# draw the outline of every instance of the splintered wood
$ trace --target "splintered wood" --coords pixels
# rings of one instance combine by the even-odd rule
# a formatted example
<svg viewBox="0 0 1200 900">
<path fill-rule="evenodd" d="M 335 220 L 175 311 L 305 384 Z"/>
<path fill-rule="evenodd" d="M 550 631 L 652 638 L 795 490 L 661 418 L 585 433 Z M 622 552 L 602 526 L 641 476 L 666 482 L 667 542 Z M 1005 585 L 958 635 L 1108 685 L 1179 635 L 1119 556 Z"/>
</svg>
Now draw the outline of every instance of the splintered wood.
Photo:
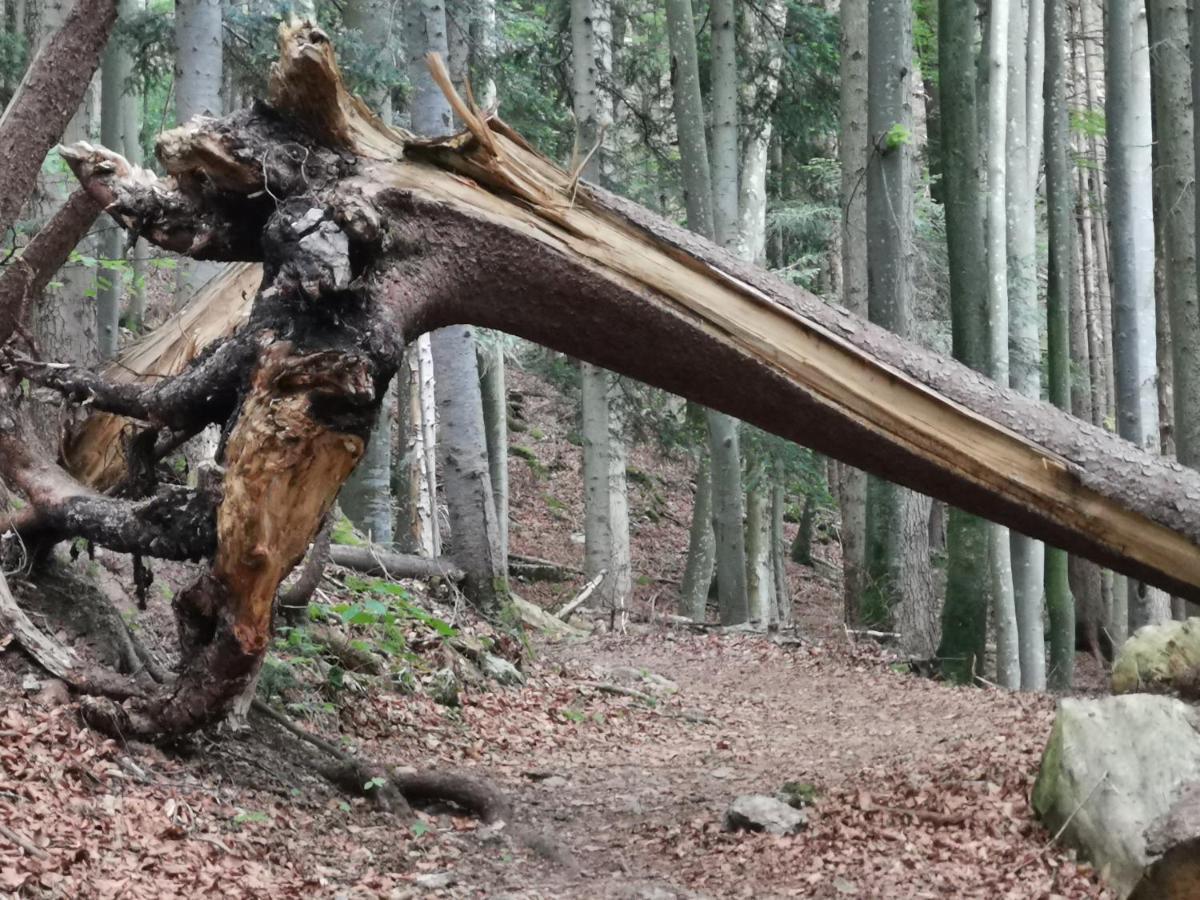
<svg viewBox="0 0 1200 900">
<path fill-rule="evenodd" d="M 301 559 L 343 482 L 364 452 L 363 438 L 330 430 L 313 420 L 310 410 L 313 394 L 327 391 L 340 397 L 371 396 L 373 392 L 368 365 L 362 358 L 330 352 L 297 355 L 285 341 L 268 345 L 225 450 L 224 498 L 218 510 L 218 549 L 212 571 L 229 589 L 234 632 L 244 652 L 253 656 L 264 651 L 269 638 L 272 605 L 278 584 Z"/>
</svg>

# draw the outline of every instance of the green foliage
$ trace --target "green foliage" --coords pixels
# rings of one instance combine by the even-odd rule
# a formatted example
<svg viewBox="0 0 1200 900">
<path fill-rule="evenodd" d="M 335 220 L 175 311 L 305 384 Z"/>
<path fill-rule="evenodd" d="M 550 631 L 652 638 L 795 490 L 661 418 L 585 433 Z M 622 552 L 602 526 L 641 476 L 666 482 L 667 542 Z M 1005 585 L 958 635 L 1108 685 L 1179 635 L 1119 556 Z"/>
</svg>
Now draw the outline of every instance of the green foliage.
<svg viewBox="0 0 1200 900">
<path fill-rule="evenodd" d="M 1074 132 L 1085 137 L 1096 138 L 1103 138 L 1106 133 L 1106 121 L 1103 109 L 1080 108 L 1070 110 L 1070 129 Z"/>
<path fill-rule="evenodd" d="M 356 534 L 353 523 L 343 514 L 334 524 L 331 530 L 331 542 L 336 545 L 353 546 L 365 546 L 365 542 Z"/>
<path fill-rule="evenodd" d="M 24 71 L 28 61 L 28 46 L 24 36 L 3 29 L 0 33 L 0 83 L 12 84 L 19 81 Z M 7 96 L 3 98 L 5 103 L 11 98 Z"/>
<path fill-rule="evenodd" d="M 358 602 L 337 604 L 327 608 L 346 625 L 373 626 L 391 628 L 401 623 L 415 621 L 424 625 L 445 639 L 458 635 L 457 629 L 440 619 L 431 615 L 412 603 L 407 590 L 400 585 L 380 579 L 363 579 L 356 576 L 348 576 L 345 581 L 346 587 L 362 597 Z"/>
<path fill-rule="evenodd" d="M 259 811 L 253 811 L 241 810 L 232 818 L 232 824 L 239 828 L 245 824 L 264 823 L 270 821 L 270 817 L 266 813 Z"/>
<path fill-rule="evenodd" d="M 937 32 L 938 10 L 938 0 L 915 0 L 913 24 L 914 49 L 922 78 L 936 85 L 939 81 L 938 36 Z"/>
<path fill-rule="evenodd" d="M 889 153 L 911 143 L 913 138 L 911 130 L 901 123 L 893 123 L 884 135 L 881 144 L 884 153 Z"/>
</svg>

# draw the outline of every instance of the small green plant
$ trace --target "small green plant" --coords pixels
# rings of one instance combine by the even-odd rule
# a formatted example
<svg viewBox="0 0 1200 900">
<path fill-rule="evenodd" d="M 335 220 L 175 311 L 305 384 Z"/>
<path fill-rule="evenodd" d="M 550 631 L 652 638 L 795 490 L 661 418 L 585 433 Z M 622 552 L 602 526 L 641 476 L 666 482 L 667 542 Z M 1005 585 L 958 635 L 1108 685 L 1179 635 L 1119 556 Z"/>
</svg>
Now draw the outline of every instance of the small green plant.
<svg viewBox="0 0 1200 900">
<path fill-rule="evenodd" d="M 232 824 L 236 827 L 240 827 L 247 824 L 262 823 L 269 821 L 269 817 L 266 813 L 259 811 L 251 811 L 241 810 L 232 818 Z"/>
<path fill-rule="evenodd" d="M 418 839 L 430 831 L 430 826 L 424 821 L 419 820 L 410 825 L 410 830 L 414 838 Z"/>
<path fill-rule="evenodd" d="M 380 776 L 375 776 L 363 784 L 363 791 L 368 792 L 378 790 L 386 785 L 386 779 Z"/>
<path fill-rule="evenodd" d="M 912 131 L 900 123 L 893 123 L 885 134 L 882 141 L 882 149 L 885 154 L 893 152 L 903 146 L 912 142 Z"/>
<path fill-rule="evenodd" d="M 364 542 L 355 532 L 353 525 L 347 517 L 342 515 L 335 523 L 331 531 L 331 542 L 337 545 L 358 546 L 363 546 Z"/>
</svg>

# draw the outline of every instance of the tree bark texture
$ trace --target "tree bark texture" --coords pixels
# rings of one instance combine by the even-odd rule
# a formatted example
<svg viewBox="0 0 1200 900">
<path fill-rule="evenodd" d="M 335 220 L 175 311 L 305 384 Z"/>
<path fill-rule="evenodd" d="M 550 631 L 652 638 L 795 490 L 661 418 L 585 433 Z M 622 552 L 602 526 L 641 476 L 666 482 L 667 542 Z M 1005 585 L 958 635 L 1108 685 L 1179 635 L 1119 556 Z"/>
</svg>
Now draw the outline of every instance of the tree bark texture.
<svg viewBox="0 0 1200 900">
<path fill-rule="evenodd" d="M 1113 246 L 1113 317 L 1118 433 L 1125 439 L 1155 451 L 1159 443 L 1154 278 L 1155 243 L 1153 211 L 1151 97 L 1148 27 L 1144 0 L 1116 0 L 1108 5 L 1106 20 L 1106 119 L 1109 155 L 1110 223 Z M 1129 582 L 1130 629 L 1170 619 L 1169 598 L 1150 587 Z"/>
<path fill-rule="evenodd" d="M 68 158 L 84 185 L 125 228 L 143 222 L 166 243 L 179 227 L 199 233 L 206 250 L 264 263 L 263 281 L 245 326 L 221 348 L 211 350 L 172 384 L 116 393 L 95 382 L 89 390 L 96 411 L 108 406 L 142 421 L 195 425 L 196 416 L 227 422 L 212 566 L 177 602 L 188 664 L 172 696 L 147 703 L 144 731 L 185 730 L 221 716 L 265 648 L 276 581 L 301 557 L 362 446 L 381 395 L 407 343 L 424 331 L 463 322 L 516 334 L 737 415 L 761 427 L 1193 598 L 1200 597 L 1200 512 L 1186 498 L 1200 495 L 1200 475 L 990 382 L 977 374 L 770 277 L 705 241 L 562 171 L 538 155 L 501 121 L 454 99 L 468 131 L 432 141 L 386 127 L 343 91 L 327 36 L 308 25 L 285 30 L 267 106 L 165 135 L 159 149 L 168 172 L 200 172 L 217 193 L 197 194 L 197 179 L 156 178 L 101 149 L 76 146 Z M 260 237 L 256 243 L 203 240 L 205 229 L 228 227 L 215 209 L 197 218 L 192 211 L 216 200 Z M 48 481 L 78 495 L 83 489 L 44 459 L 13 483 L 29 494 Z M 19 444 L 0 445 L 0 468 L 11 477 Z M 113 543 L 105 521 L 90 522 L 97 544 Z M 288 142 L 307 148 L 307 156 L 265 151 Z M 54 383 L 81 383 L 70 370 L 54 369 Z M 10 362 L 30 379 L 46 370 Z M 117 510 L 138 517 L 123 501 L 112 500 Z M 4 416 L 0 438 L 16 427 Z"/>
<path fill-rule="evenodd" d="M 980 144 L 975 52 L 977 32 L 975 4 L 969 0 L 944 0 L 939 5 L 939 56 L 941 76 L 942 148 L 951 309 L 952 348 L 954 357 L 977 371 L 988 372 L 987 294 L 978 289 L 978 273 L 986 271 L 982 184 L 983 159 Z M 956 508 L 950 510 L 947 525 L 947 583 L 938 656 L 944 673 L 953 680 L 966 681 L 982 666 L 986 646 L 987 592 L 980 588 L 987 584 L 986 521 Z"/>
<path fill-rule="evenodd" d="M 867 289 L 867 241 L 866 170 L 870 156 L 871 140 L 867 128 L 867 86 L 868 0 L 842 0 L 840 10 L 840 122 L 838 154 L 841 165 L 841 303 L 854 315 L 865 318 L 868 312 Z M 867 475 L 860 470 L 842 464 L 840 474 L 839 504 L 842 518 L 841 532 L 845 618 L 848 624 L 860 624 L 865 585 L 866 517 Z"/>
<path fill-rule="evenodd" d="M 1067 36 L 1067 6 L 1065 0 L 1045 0 L 1045 26 L 1044 135 L 1049 256 L 1047 284 L 1047 343 L 1049 400 L 1058 408 L 1073 412 L 1071 381 L 1071 318 L 1078 301 L 1073 295 L 1076 286 L 1074 229 L 1074 186 L 1072 178 L 1068 123 L 1066 46 Z M 1072 684 L 1075 647 L 1074 599 L 1070 592 L 1068 555 L 1058 547 L 1045 548 L 1045 593 L 1050 632 L 1050 650 L 1047 683 L 1056 690 L 1068 690 Z M 1022 660 L 1022 676 L 1027 674 Z"/>
</svg>

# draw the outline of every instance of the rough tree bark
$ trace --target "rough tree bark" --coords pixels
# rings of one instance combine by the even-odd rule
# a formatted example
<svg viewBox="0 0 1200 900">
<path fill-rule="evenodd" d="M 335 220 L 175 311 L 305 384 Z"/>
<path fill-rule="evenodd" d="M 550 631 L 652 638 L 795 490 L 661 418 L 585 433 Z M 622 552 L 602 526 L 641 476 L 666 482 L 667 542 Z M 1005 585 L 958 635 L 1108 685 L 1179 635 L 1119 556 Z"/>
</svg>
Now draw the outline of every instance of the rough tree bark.
<svg viewBox="0 0 1200 900">
<path fill-rule="evenodd" d="M 723 247 L 734 251 L 738 245 L 739 193 L 737 23 L 736 6 L 733 0 L 715 0 L 709 10 L 712 41 L 711 64 L 711 174 L 714 239 Z M 720 620 L 725 625 L 743 623 L 749 616 L 746 579 L 746 555 L 743 525 L 744 501 L 742 482 L 739 423 L 724 413 L 710 409 L 706 414 L 708 421 L 714 531 L 716 540 L 716 567 Z"/>
<path fill-rule="evenodd" d="M 1071 412 L 1071 316 L 1075 301 L 1072 295 L 1076 284 L 1074 266 L 1074 192 L 1071 174 L 1066 83 L 1067 0 L 1045 0 L 1045 26 L 1044 133 L 1049 260 L 1047 286 L 1047 330 L 1049 399 L 1058 408 Z M 1045 585 L 1050 634 L 1049 686 L 1056 690 L 1068 690 L 1072 685 L 1075 647 L 1074 600 L 1070 593 L 1068 555 L 1058 547 L 1045 548 Z M 1023 679 L 1026 672 L 1024 659 L 1022 670 Z"/>
<path fill-rule="evenodd" d="M 868 132 L 872 146 L 866 173 L 868 300 L 870 320 L 903 337 L 913 337 L 915 321 L 913 270 L 915 212 L 913 187 L 915 144 L 912 93 L 913 76 L 912 5 L 906 0 L 888 0 L 873 7 L 868 22 Z M 915 623 L 929 618 L 925 611 L 934 605 L 928 548 L 928 500 L 875 477 L 869 481 L 867 494 L 866 597 L 865 619 L 871 624 L 888 625 L 893 620 Z M 901 638 L 911 650 L 924 644 L 915 633 Z"/>
<path fill-rule="evenodd" d="M 1041 397 L 1041 350 L 1036 248 L 1036 199 L 1038 176 L 1041 169 L 1040 150 L 1041 138 L 1040 101 L 1031 109 L 1029 88 L 1042 73 L 1041 0 L 1010 0 L 1008 34 L 1008 85 L 1006 105 L 1006 212 L 1009 308 L 1010 386 L 1027 396 Z M 1014 603 L 1017 619 L 1020 685 L 1025 690 L 1045 689 L 1045 653 L 1043 628 L 1044 550 L 1042 544 L 1016 532 L 1009 535 L 1012 566 Z"/>
<path fill-rule="evenodd" d="M 1146 14 L 1142 0 L 1112 0 L 1106 14 L 1106 121 L 1109 153 L 1110 219 L 1113 249 L 1114 328 L 1118 434 L 1146 449 L 1158 450 L 1158 425 L 1154 272 L 1154 243 L 1150 69 Z M 1170 619 L 1169 597 L 1147 585 L 1128 582 L 1128 618 L 1130 629 Z"/>
<path fill-rule="evenodd" d="M 125 228 L 138 225 L 157 243 L 211 258 L 261 260 L 265 276 L 245 327 L 183 374 L 145 387 L 113 384 L 89 372 L 8 358 L 15 373 L 106 410 L 186 433 L 213 419 L 227 423 L 219 491 L 163 491 L 139 503 L 95 496 L 46 459 L 24 452 L 14 415 L 0 415 L 0 470 L 61 536 L 87 532 L 98 544 L 165 555 L 211 555 L 211 567 L 176 601 L 186 664 L 173 690 L 129 706 L 124 734 L 184 731 L 220 717 L 265 649 L 277 583 L 302 555 L 361 448 L 376 404 L 407 343 L 422 332 L 460 321 L 508 331 L 677 392 L 832 455 L 1190 597 L 1200 597 L 1200 513 L 1185 497 L 1200 493 L 1200 475 L 1030 400 L 751 268 L 712 245 L 554 167 L 502 123 L 457 101 L 467 133 L 425 141 L 384 126 L 343 91 L 327 36 L 311 26 L 285 29 L 268 104 L 163 136 L 159 153 L 170 176 L 161 180 L 106 151 L 77 145 L 68 158 L 86 187 Z M 307 154 L 266 153 L 272 147 L 295 144 Z M 168 523 L 178 546 L 160 547 Z"/>
<path fill-rule="evenodd" d="M 867 128 L 867 32 L 868 0 L 842 0 L 840 10 L 840 123 L 838 152 L 841 165 L 841 303 L 853 314 L 865 318 L 868 313 L 867 290 L 867 224 L 865 179 L 871 144 Z M 866 512 L 867 474 L 859 470 L 841 464 L 838 497 L 842 519 L 841 530 L 845 619 L 848 624 L 860 624 L 865 584 Z"/>
<path fill-rule="evenodd" d="M 988 371 L 987 305 L 985 293 L 978 290 L 978 273 L 986 271 L 981 183 L 982 157 L 979 136 L 975 52 L 978 30 L 974 0 L 944 0 L 939 5 L 939 58 L 941 78 L 942 153 L 945 188 L 945 208 L 951 306 L 952 347 L 954 357 L 979 372 Z M 980 587 L 987 584 L 987 521 L 956 508 L 950 508 L 947 529 L 948 572 L 938 659 L 947 677 L 964 683 L 983 667 L 987 632 L 987 595 Z"/>
<path fill-rule="evenodd" d="M 986 48 L 986 59 L 988 72 L 985 141 L 987 147 L 986 248 L 988 281 L 989 373 L 998 384 L 1009 384 L 1009 320 L 1006 245 L 1006 160 L 999 148 L 1004 146 L 1007 132 L 1008 20 L 1011 10 L 1008 0 L 994 0 L 988 12 Z M 996 634 L 996 679 L 1002 686 L 1014 689 L 1020 687 L 1020 673 L 1015 602 L 1013 593 L 1010 542 L 1007 530 L 994 523 L 988 535 L 990 586 Z"/>
</svg>

